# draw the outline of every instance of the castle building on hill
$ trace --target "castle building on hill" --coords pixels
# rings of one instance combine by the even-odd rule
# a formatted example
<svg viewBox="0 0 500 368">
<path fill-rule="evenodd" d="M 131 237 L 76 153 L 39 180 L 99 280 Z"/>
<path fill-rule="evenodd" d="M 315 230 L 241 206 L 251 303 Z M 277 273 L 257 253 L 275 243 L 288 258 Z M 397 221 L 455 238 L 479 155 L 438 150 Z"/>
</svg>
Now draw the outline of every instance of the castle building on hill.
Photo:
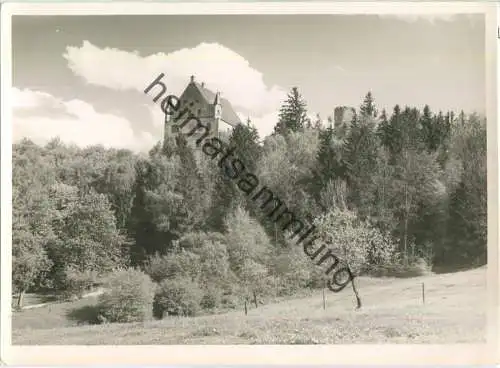
<svg viewBox="0 0 500 368">
<path fill-rule="evenodd" d="M 229 101 L 221 97 L 220 92 L 215 93 L 205 87 L 205 84 L 196 82 L 194 76 L 191 76 L 191 80 L 179 98 L 181 106 L 180 111 L 188 107 L 192 114 L 196 115 L 205 126 L 209 127 L 211 136 L 218 136 L 220 131 L 235 127 L 241 123 L 240 119 L 233 109 Z M 179 133 L 180 129 L 179 125 L 185 120 L 180 118 L 177 122 L 172 121 L 175 116 L 165 115 L 164 138 L 170 137 L 174 137 Z"/>
</svg>

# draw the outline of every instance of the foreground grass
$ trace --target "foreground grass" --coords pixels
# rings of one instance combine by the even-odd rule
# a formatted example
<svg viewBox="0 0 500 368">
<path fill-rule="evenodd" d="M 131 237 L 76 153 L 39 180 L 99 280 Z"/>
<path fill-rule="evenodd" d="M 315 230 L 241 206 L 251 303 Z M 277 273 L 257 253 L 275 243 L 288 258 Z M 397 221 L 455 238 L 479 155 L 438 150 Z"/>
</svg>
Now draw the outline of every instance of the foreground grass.
<svg viewBox="0 0 500 368">
<path fill-rule="evenodd" d="M 250 310 L 247 317 L 242 311 L 234 311 L 219 315 L 190 318 L 168 317 L 161 321 L 153 321 L 142 323 L 81 326 L 71 318 L 71 310 L 95 303 L 95 298 L 54 305 L 49 307 L 15 313 L 13 319 L 13 344 L 53 345 L 57 344 L 112 345 L 171 344 L 331 344 L 354 343 L 474 343 L 485 342 L 486 316 L 486 268 L 464 272 L 407 279 L 382 279 L 360 278 L 358 282 L 364 306 L 361 310 L 355 312 L 352 292 L 349 288 L 337 294 L 329 292 L 327 296 L 327 307 L 324 311 L 321 290 L 311 297 L 271 304 Z M 425 283 L 425 305 L 422 301 L 421 282 Z"/>
</svg>

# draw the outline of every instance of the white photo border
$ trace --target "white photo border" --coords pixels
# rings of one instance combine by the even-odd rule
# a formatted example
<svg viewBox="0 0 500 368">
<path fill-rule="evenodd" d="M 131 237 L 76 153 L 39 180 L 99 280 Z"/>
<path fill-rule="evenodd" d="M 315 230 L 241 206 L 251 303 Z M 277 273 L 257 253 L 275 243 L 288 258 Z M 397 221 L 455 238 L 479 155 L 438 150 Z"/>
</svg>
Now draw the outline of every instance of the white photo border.
<svg viewBox="0 0 500 368">
<path fill-rule="evenodd" d="M 494 2 L 290 2 L 219 2 L 151 3 L 147 2 L 77 3 L 3 3 L 1 9 L 1 210 L 1 310 L 0 359 L 3 363 L 21 365 L 72 365 L 121 364 L 132 365 L 161 364 L 175 365 L 180 364 L 199 365 L 224 364 L 307 365 L 344 364 L 369 365 L 381 364 L 388 365 L 458 364 L 482 365 L 500 362 L 498 333 L 500 326 L 498 318 L 499 306 L 498 265 L 499 261 L 498 242 L 498 181 L 498 129 L 497 125 L 498 109 L 497 57 L 498 47 L 497 30 L 500 11 Z M 488 314 L 487 344 L 411 345 L 376 344 L 370 345 L 204 345 L 130 346 L 11 346 L 11 292 L 12 172 L 12 134 L 10 92 L 12 86 L 11 19 L 12 15 L 102 15 L 213 14 L 399 14 L 446 14 L 473 13 L 485 15 L 486 48 L 486 85 L 488 169 L 488 262 L 487 266 Z"/>
</svg>

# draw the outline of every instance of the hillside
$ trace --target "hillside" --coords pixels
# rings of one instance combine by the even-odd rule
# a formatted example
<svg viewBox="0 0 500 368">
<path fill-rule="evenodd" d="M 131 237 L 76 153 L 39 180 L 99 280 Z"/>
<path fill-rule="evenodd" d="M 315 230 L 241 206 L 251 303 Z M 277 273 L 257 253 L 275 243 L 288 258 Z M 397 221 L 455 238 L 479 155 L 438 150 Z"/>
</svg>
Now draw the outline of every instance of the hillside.
<svg viewBox="0 0 500 368">
<path fill-rule="evenodd" d="M 145 323 L 80 326 L 67 315 L 73 310 L 95 302 L 94 298 L 15 313 L 13 319 L 13 345 L 91 344 L 130 345 L 147 344 L 331 344 L 356 343 L 468 343 L 485 341 L 486 313 L 486 267 L 468 271 L 407 279 L 375 278 L 360 278 L 358 282 L 364 305 L 362 310 L 355 312 L 352 290 L 346 289 L 339 294 L 327 293 L 327 309 L 323 311 L 321 291 L 317 291 L 315 296 L 266 305 L 250 310 L 246 318 L 241 310 L 219 315 L 188 318 L 169 317 L 161 321 L 153 321 Z M 425 285 L 425 306 L 422 302 L 422 281 Z"/>
</svg>

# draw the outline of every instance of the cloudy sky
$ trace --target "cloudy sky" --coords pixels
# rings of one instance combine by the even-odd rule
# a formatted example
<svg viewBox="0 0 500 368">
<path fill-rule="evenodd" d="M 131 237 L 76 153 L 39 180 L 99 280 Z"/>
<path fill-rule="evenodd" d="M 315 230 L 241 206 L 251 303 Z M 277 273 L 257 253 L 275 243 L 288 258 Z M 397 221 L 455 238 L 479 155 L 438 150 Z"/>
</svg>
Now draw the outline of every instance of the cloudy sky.
<svg viewBox="0 0 500 368">
<path fill-rule="evenodd" d="M 163 120 L 159 106 L 143 93 L 144 88 L 162 72 L 166 75 L 164 80 L 170 93 L 180 94 L 193 74 L 211 90 L 219 90 L 233 105 L 242 118 L 250 117 L 263 137 L 273 130 L 280 104 L 293 86 L 297 86 L 307 102 L 311 115 L 318 113 L 325 119 L 338 105 L 359 106 L 367 91 L 371 90 L 379 107 L 391 109 L 396 104 L 422 106 L 427 103 L 434 110 L 459 110 L 485 112 L 485 58 L 484 15 L 435 16 L 431 18 L 366 15 L 273 15 L 189 16 L 155 15 L 115 16 L 13 16 L 12 23 L 14 121 L 13 136 L 15 140 L 26 136 L 41 144 L 55 136 L 82 146 L 96 144 L 140 150 L 147 150 L 162 137 Z"/>
</svg>

